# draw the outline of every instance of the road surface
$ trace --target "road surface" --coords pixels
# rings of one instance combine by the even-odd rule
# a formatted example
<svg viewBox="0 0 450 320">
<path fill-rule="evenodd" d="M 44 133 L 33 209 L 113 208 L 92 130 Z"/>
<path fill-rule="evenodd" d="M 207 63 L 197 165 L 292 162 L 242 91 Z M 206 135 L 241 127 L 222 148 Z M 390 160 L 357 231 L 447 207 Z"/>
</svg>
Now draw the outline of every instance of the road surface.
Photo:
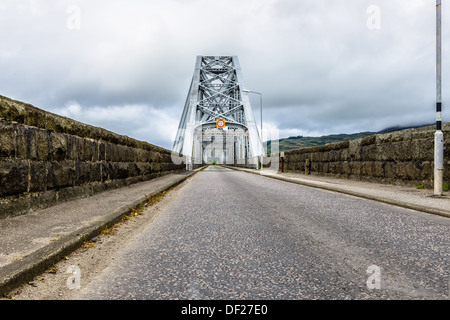
<svg viewBox="0 0 450 320">
<path fill-rule="evenodd" d="M 340 194 L 302 186 L 215 166 L 211 166 L 199 173 L 179 191 L 179 195 L 154 222 L 115 258 L 114 263 L 92 282 L 79 291 L 79 299 L 304 299 L 449 299 L 450 219 Z"/>
</svg>

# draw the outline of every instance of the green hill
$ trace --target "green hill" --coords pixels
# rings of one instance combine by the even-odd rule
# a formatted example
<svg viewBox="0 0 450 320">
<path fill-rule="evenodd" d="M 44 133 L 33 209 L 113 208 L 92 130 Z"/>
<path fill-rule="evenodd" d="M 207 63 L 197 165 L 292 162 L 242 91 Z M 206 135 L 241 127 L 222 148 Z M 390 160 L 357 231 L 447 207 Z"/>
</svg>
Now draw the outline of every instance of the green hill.
<svg viewBox="0 0 450 320">
<path fill-rule="evenodd" d="M 419 125 L 421 126 L 399 127 L 399 126 L 387 128 L 383 130 L 376 132 L 363 132 L 351 134 L 336 134 L 317 137 L 306 137 L 300 136 L 284 138 L 279 140 L 279 151 L 285 151 L 289 150 L 322 145 L 332 143 L 357 139 L 376 134 L 386 133 L 391 132 L 398 131 L 410 128 L 416 128 L 423 127 L 429 125 Z M 271 141 L 268 141 L 267 144 L 268 154 L 271 150 Z"/>
</svg>

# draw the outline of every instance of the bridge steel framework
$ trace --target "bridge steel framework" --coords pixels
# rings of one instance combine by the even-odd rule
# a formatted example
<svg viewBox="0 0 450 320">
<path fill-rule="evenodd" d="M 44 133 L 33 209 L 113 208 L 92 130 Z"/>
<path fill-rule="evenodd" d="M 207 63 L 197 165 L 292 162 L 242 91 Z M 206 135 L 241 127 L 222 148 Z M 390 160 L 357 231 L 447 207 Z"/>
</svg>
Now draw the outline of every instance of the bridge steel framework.
<svg viewBox="0 0 450 320">
<path fill-rule="evenodd" d="M 212 162 L 231 164 L 237 165 L 258 166 L 258 157 L 263 155 L 264 150 L 253 115 L 248 94 L 242 90 L 245 89 L 243 76 L 237 56 L 197 56 L 195 69 L 173 147 L 173 151 L 186 156 L 187 166 Z M 216 121 L 220 119 L 224 119 L 226 123 L 226 128 L 217 128 Z"/>
</svg>

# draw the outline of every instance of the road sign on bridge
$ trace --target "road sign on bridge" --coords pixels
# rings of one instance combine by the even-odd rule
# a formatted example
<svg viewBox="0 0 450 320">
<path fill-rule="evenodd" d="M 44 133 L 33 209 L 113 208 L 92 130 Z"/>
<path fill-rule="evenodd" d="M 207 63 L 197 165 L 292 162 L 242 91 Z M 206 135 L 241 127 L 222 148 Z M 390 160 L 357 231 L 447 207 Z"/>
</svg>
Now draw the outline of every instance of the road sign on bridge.
<svg viewBox="0 0 450 320">
<path fill-rule="evenodd" d="M 222 129 L 226 127 L 226 120 L 224 119 L 217 119 L 216 122 L 216 127 Z"/>
<path fill-rule="evenodd" d="M 194 73 L 174 144 L 173 151 L 185 155 L 187 159 L 187 165 L 207 163 L 209 158 L 214 157 L 218 159 L 218 163 L 237 164 L 248 164 L 257 166 L 258 161 L 257 157 L 263 154 L 264 150 L 253 115 L 248 94 L 245 90 L 243 77 L 237 56 L 198 56 L 196 62 Z"/>
</svg>

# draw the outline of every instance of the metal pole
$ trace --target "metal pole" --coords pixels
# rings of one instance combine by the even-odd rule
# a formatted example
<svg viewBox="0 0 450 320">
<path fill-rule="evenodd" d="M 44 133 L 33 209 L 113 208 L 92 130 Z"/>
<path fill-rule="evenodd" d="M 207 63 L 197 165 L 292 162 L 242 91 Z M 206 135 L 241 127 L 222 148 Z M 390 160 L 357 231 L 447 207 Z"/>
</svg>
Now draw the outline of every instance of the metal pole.
<svg viewBox="0 0 450 320">
<path fill-rule="evenodd" d="M 254 91 L 246 89 L 242 89 L 243 92 L 250 93 L 254 93 L 259 95 L 260 97 L 260 118 L 261 124 L 260 137 L 262 148 L 261 161 L 261 165 L 260 169 L 263 169 L 263 159 L 264 155 L 263 136 L 263 121 L 262 108 L 263 110 L 262 101 L 262 94 L 259 92 Z"/>
<path fill-rule="evenodd" d="M 263 161 L 264 153 L 263 136 L 263 125 L 262 106 L 262 95 L 263 94 L 259 93 L 260 97 L 260 109 L 261 127 L 261 141 L 262 147 L 261 164 L 261 169 L 263 169 Z"/>
<path fill-rule="evenodd" d="M 443 195 L 443 179 L 444 159 L 443 155 L 444 141 L 442 130 L 442 104 L 441 81 L 441 0 L 436 0 L 436 126 L 435 139 L 434 162 L 434 195 Z"/>
</svg>

